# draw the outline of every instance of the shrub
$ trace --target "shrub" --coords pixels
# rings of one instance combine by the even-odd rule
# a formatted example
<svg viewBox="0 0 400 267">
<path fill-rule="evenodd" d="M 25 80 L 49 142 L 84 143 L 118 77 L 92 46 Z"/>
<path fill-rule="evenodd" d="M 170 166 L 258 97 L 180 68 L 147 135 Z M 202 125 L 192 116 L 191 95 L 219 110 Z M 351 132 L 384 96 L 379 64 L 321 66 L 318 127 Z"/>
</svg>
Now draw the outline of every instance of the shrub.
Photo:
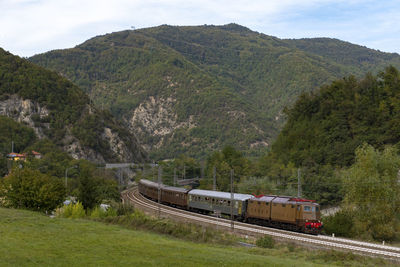
<svg viewBox="0 0 400 267">
<path fill-rule="evenodd" d="M 42 172 L 25 167 L 24 169 L 16 168 L 12 170 L 11 174 L 1 180 L 2 185 L 1 187 L 7 190 L 1 190 L 1 197 L 4 197 L 4 201 L 9 207 L 16 208 L 22 208 L 32 210 L 45 212 L 52 211 L 63 202 L 65 194 L 65 188 L 62 182 L 58 179 L 49 175 L 41 173 Z"/>
<path fill-rule="evenodd" d="M 354 216 L 351 211 L 345 210 L 341 210 L 336 213 L 336 214 L 329 216 L 323 218 L 324 225 L 324 229 L 325 233 L 329 234 L 336 233 L 334 234 L 338 236 L 349 237 L 353 237 L 354 233 L 353 228 L 354 222 L 353 220 Z"/>
<path fill-rule="evenodd" d="M 77 203 L 68 205 L 64 205 L 64 206 L 58 209 L 57 208 L 56 214 L 58 217 L 69 218 L 81 218 L 85 217 L 85 211 L 83 207 L 82 203 L 78 202 Z"/>
<path fill-rule="evenodd" d="M 117 214 L 118 216 L 132 214 L 135 210 L 133 206 L 132 205 L 120 203 L 117 208 L 117 210 L 116 208 Z"/>
<path fill-rule="evenodd" d="M 81 202 L 78 202 L 72 206 L 72 211 L 71 218 L 81 218 L 85 217 L 85 210 Z"/>
<path fill-rule="evenodd" d="M 275 242 L 272 237 L 266 235 L 262 237 L 257 239 L 256 241 L 256 245 L 259 247 L 266 248 L 273 248 L 275 244 Z"/>
</svg>

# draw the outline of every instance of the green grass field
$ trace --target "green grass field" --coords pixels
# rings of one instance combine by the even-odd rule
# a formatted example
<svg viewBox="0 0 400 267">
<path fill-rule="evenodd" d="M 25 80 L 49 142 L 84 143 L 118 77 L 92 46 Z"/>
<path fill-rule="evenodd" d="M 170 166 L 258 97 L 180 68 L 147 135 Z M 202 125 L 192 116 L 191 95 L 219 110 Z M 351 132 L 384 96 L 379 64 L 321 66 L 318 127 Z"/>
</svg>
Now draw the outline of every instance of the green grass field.
<svg viewBox="0 0 400 267">
<path fill-rule="evenodd" d="M 137 266 L 323 266 L 341 264 L 363 266 L 367 264 L 376 265 L 380 261 L 361 260 L 348 262 L 342 254 L 323 253 L 314 251 L 307 251 L 296 248 L 294 252 L 289 252 L 288 247 L 283 247 L 272 249 L 233 247 L 203 243 L 195 243 L 146 232 L 131 230 L 115 225 L 109 225 L 99 222 L 57 218 L 50 218 L 41 214 L 28 211 L 7 209 L 0 208 L 0 266 L 120 266 L 124 265 Z"/>
</svg>

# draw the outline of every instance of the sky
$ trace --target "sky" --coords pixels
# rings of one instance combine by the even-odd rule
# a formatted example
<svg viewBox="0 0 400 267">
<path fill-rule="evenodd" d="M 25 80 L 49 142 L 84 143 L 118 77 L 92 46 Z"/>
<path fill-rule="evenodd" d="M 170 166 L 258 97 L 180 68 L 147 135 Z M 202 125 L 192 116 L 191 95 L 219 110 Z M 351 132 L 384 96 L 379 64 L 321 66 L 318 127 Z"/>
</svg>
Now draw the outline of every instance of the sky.
<svg viewBox="0 0 400 267">
<path fill-rule="evenodd" d="M 136 29 L 157 26 L 164 24 L 175 25 L 222 25 L 230 23 L 236 23 L 255 31 L 281 38 L 301 38 L 324 37 L 334 38 L 386 52 L 400 53 L 400 0 L 252 0 L 247 1 L 237 0 L 76 0 L 0 0 L 0 47 L 16 55 L 26 57 L 56 49 L 71 48 L 95 36 L 128 29 Z"/>
</svg>

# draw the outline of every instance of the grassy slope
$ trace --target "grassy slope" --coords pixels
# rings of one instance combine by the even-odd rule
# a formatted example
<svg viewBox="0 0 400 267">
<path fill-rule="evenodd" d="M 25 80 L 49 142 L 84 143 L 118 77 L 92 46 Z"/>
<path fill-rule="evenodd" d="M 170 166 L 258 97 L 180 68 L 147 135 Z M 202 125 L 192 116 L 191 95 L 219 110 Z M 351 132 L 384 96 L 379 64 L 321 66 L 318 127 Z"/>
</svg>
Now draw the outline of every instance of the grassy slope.
<svg viewBox="0 0 400 267">
<path fill-rule="evenodd" d="M 196 244 L 191 242 L 181 241 L 150 233 L 125 229 L 121 227 L 91 221 L 51 218 L 32 212 L 0 208 L 0 266 L 9 265 L 17 266 L 48 265 L 74 266 L 81 265 L 97 266 L 134 264 L 133 266 L 264 266 L 321 266 L 318 264 L 309 262 L 293 253 L 286 255 L 280 251 L 274 250 L 227 247 L 208 244 Z M 324 266 L 328 265 L 320 260 L 314 260 Z M 355 263 L 350 261 L 350 265 Z"/>
</svg>

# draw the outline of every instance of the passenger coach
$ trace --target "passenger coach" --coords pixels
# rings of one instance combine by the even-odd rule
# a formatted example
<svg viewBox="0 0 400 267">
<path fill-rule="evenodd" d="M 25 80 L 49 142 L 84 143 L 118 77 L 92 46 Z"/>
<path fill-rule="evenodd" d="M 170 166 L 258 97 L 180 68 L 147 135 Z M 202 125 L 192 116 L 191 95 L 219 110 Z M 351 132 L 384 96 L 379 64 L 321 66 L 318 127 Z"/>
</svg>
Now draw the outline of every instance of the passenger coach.
<svg viewBox="0 0 400 267">
<path fill-rule="evenodd" d="M 231 193 L 225 192 L 214 191 L 206 190 L 194 189 L 189 191 L 188 195 L 189 201 L 188 203 L 189 209 L 199 211 L 206 211 L 210 213 L 216 213 L 230 215 L 231 213 Z M 253 196 L 251 195 L 234 193 L 233 200 L 233 216 L 237 219 L 242 221 L 245 217 L 247 204 L 247 200 Z"/>
</svg>

